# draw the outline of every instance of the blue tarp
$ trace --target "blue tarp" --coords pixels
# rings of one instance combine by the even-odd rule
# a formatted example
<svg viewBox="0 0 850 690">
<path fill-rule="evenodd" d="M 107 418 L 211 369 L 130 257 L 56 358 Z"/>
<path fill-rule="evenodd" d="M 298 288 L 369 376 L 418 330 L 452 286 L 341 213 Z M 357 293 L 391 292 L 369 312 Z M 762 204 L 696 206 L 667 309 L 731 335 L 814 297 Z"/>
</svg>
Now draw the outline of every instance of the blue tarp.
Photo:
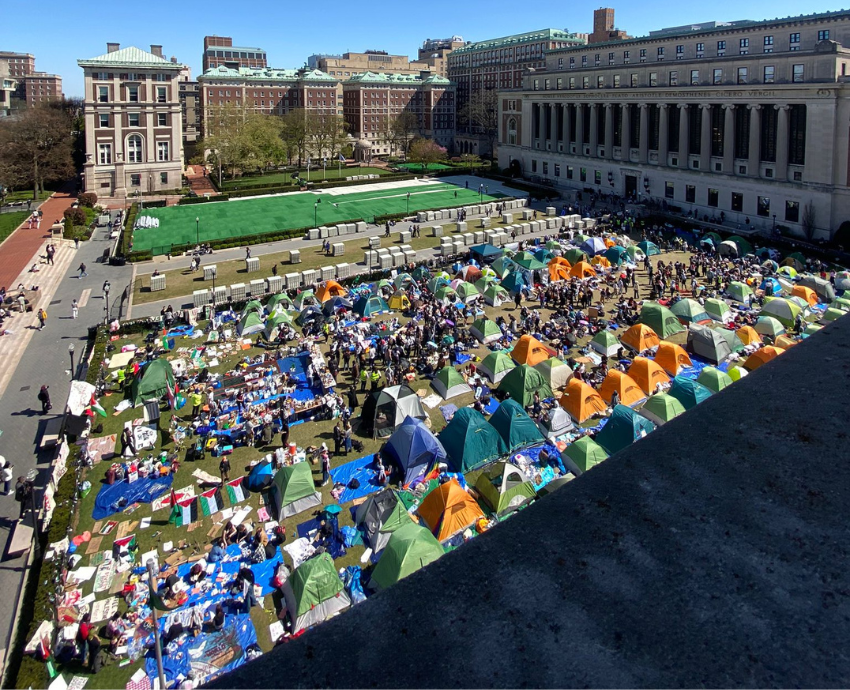
<svg viewBox="0 0 850 690">
<path fill-rule="evenodd" d="M 340 535 L 338 539 L 334 537 L 325 540 L 323 544 L 333 560 L 346 555 L 347 552 L 342 541 L 343 537 Z M 320 529 L 321 526 L 319 518 L 314 518 L 298 525 L 296 529 L 299 538 L 309 538 L 310 532 Z"/>
<path fill-rule="evenodd" d="M 222 673 L 229 672 L 244 664 L 246 660 L 246 648 L 257 644 L 256 632 L 250 616 L 245 613 L 227 617 L 224 627 L 220 632 L 203 633 L 195 637 L 186 634 L 178 641 L 169 646 L 169 653 L 162 655 L 166 684 L 176 683 L 177 676 L 187 677 L 191 671 L 197 684 L 208 682 Z M 157 666 L 154 652 L 150 650 L 145 659 L 145 670 L 153 686 L 157 676 Z M 176 649 L 171 650 L 173 644 Z"/>
<path fill-rule="evenodd" d="M 346 486 L 337 503 L 343 504 L 382 489 L 377 480 L 377 473 L 374 463 L 374 455 L 369 455 L 340 466 L 331 470 L 331 479 L 334 484 L 340 483 Z M 357 478 L 360 484 L 359 488 L 355 489 L 347 488 L 352 478 Z"/>
<path fill-rule="evenodd" d="M 139 479 L 132 483 L 123 481 L 110 485 L 104 484 L 98 493 L 92 515 L 94 520 L 100 520 L 122 511 L 134 503 L 149 503 L 171 488 L 173 476 L 169 475 L 162 477 Z"/>
<path fill-rule="evenodd" d="M 191 335 L 194 331 L 194 327 L 190 325 L 184 325 L 171 328 L 167 333 L 167 337 L 177 337 Z"/>
</svg>

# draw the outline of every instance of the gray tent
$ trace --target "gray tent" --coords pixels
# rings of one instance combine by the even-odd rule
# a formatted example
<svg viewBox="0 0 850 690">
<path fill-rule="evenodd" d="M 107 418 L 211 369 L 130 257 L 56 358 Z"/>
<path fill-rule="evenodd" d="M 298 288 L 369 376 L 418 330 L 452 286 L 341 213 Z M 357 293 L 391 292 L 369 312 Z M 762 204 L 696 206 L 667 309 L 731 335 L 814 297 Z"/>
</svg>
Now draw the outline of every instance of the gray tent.
<svg viewBox="0 0 850 690">
<path fill-rule="evenodd" d="M 413 521 L 394 489 L 386 488 L 368 497 L 366 501 L 357 508 L 354 521 L 355 527 L 361 528 L 364 533 L 364 541 L 376 553 L 380 552 L 386 545 L 393 533 L 402 526 Z"/>
<path fill-rule="evenodd" d="M 832 284 L 827 280 L 811 275 L 803 275 L 797 279 L 797 284 L 814 290 L 818 297 L 822 302 L 829 303 L 835 300 L 836 296 Z"/>
<path fill-rule="evenodd" d="M 564 408 L 559 405 L 550 410 L 544 423 L 537 422 L 537 426 L 546 438 L 550 440 L 562 435 L 573 431 L 575 427 L 569 415 Z"/>
<path fill-rule="evenodd" d="M 692 352 L 701 357 L 715 363 L 719 363 L 723 361 L 733 353 L 726 339 L 718 332 L 708 327 L 697 324 L 691 324 L 688 333 L 687 343 L 688 347 Z"/>
</svg>

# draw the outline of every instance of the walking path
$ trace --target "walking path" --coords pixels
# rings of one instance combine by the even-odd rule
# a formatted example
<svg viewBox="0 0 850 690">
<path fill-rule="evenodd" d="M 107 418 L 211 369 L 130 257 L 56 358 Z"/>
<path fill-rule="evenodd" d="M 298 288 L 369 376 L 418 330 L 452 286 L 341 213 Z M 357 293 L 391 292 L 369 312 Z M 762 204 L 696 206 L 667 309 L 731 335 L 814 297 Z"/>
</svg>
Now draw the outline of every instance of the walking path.
<svg viewBox="0 0 850 690">
<path fill-rule="evenodd" d="M 185 175 L 187 179 L 189 187 L 199 196 L 209 195 L 212 196 L 217 196 L 219 193 L 213 186 L 209 179 L 204 173 L 204 168 L 201 166 L 188 166 Z"/>
</svg>

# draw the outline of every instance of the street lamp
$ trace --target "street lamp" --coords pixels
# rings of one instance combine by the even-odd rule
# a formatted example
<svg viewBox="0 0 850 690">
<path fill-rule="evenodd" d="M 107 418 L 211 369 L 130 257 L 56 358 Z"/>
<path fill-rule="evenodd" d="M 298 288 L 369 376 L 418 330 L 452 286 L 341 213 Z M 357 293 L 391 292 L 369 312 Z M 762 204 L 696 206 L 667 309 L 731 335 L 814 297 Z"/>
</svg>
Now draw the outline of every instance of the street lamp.
<svg viewBox="0 0 850 690">
<path fill-rule="evenodd" d="M 199 238 L 199 217 L 196 217 L 196 244 L 200 245 Z"/>
<path fill-rule="evenodd" d="M 38 531 L 38 520 L 35 501 L 35 490 L 34 483 L 39 471 L 35 469 L 31 469 L 26 476 L 26 483 L 29 490 L 30 506 L 32 514 L 33 536 L 35 537 L 33 555 L 34 559 L 40 559 L 40 541 Z"/>
<path fill-rule="evenodd" d="M 217 266 L 213 265 L 208 267 L 210 271 L 213 282 L 213 295 L 212 302 L 214 307 L 216 303 L 216 287 L 215 283 L 217 274 Z"/>
<path fill-rule="evenodd" d="M 406 196 L 407 204 L 407 215 L 409 215 L 409 203 L 411 194 L 409 191 Z"/>
<path fill-rule="evenodd" d="M 314 227 L 318 227 L 317 224 L 317 212 L 318 206 L 321 202 L 321 198 L 318 198 L 314 204 Z"/>
<path fill-rule="evenodd" d="M 483 203 L 483 197 L 484 185 L 480 183 L 479 188 L 479 203 Z"/>
<path fill-rule="evenodd" d="M 70 357 L 70 362 L 71 380 L 74 381 L 74 357 L 75 347 L 74 343 L 69 343 L 68 350 Z"/>
<path fill-rule="evenodd" d="M 106 280 L 103 285 L 104 299 L 105 323 L 108 323 L 109 319 L 109 295 L 111 287 L 110 281 Z"/>
</svg>

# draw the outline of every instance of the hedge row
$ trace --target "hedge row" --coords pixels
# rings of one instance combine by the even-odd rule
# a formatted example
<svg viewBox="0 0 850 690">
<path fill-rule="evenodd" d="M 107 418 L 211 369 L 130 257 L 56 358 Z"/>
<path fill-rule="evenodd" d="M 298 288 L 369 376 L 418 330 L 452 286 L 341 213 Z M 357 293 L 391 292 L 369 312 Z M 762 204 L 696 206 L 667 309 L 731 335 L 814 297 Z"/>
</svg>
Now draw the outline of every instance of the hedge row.
<svg viewBox="0 0 850 690">
<path fill-rule="evenodd" d="M 185 205 L 205 203 L 226 201 L 231 197 L 227 194 L 221 194 L 216 196 L 210 196 L 184 197 L 179 200 L 178 205 Z"/>
<path fill-rule="evenodd" d="M 392 174 L 381 176 L 377 179 L 365 180 L 329 180 L 311 183 L 309 187 L 310 190 L 336 188 L 341 187 L 377 183 L 410 180 L 416 177 L 410 174 Z M 300 186 L 291 184 L 287 185 L 275 184 L 273 185 L 257 185 L 237 190 L 230 190 L 228 193 L 231 198 L 237 198 L 270 194 L 293 192 L 299 190 Z"/>
</svg>

